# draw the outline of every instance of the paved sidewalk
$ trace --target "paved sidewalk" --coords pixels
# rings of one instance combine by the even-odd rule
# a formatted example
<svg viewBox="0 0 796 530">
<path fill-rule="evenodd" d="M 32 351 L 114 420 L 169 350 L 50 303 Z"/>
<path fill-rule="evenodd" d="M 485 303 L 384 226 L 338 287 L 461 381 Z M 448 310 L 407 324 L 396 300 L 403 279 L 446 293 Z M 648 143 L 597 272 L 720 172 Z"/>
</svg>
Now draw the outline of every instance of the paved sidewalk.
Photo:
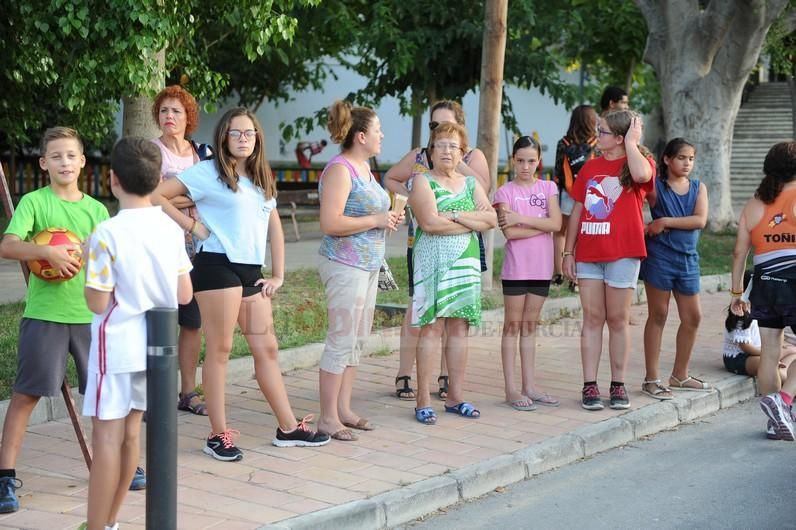
<svg viewBox="0 0 796 530">
<path fill-rule="evenodd" d="M 499 352 L 501 312 L 487 312 L 483 327 L 471 338 L 466 395 L 483 411 L 480 420 L 470 420 L 443 413 L 442 402 L 434 402 L 440 418 L 436 426 L 423 426 L 413 419 L 413 402 L 397 401 L 392 388 L 399 360 L 396 353 L 363 359 L 354 392 L 355 410 L 378 426 L 374 432 L 361 433 L 359 442 L 333 442 L 322 448 L 279 449 L 269 445 L 277 425 L 254 380 L 246 379 L 226 386 L 230 427 L 242 431 L 238 442 L 245 455 L 240 463 L 217 462 L 201 452 L 209 427 L 205 418 L 179 413 L 179 527 L 192 530 L 206 528 L 253 529 L 272 524 L 279 528 L 379 528 L 396 526 L 432 511 L 578 459 L 705 415 L 754 395 L 753 380 L 725 373 L 721 360 L 722 325 L 728 301 L 726 292 L 702 295 L 705 318 L 699 332 L 691 372 L 719 386 L 718 393 L 683 392 L 672 402 L 659 402 L 640 394 L 639 387 L 644 375 L 642 343 L 646 306 L 633 306 L 632 353 L 627 383 L 633 407 L 630 411 L 587 412 L 580 407 L 581 372 L 578 319 L 563 319 L 539 328 L 536 370 L 542 387 L 562 400 L 560 408 L 540 408 L 534 412 L 516 412 L 503 403 L 503 384 Z M 25 486 L 19 490 L 21 511 L 0 517 L 0 528 L 76 528 L 85 518 L 88 474 L 67 419 L 30 427 L 17 470 Z M 317 368 L 296 370 L 285 376 L 295 414 L 318 413 Z M 145 528 L 144 492 L 130 492 L 120 518 L 124 530 Z M 663 341 L 662 374 L 670 373 L 678 314 L 673 305 Z M 607 394 L 609 377 L 606 334 L 599 383 Z M 763 430 L 763 415 L 759 423 L 748 428 Z"/>
</svg>

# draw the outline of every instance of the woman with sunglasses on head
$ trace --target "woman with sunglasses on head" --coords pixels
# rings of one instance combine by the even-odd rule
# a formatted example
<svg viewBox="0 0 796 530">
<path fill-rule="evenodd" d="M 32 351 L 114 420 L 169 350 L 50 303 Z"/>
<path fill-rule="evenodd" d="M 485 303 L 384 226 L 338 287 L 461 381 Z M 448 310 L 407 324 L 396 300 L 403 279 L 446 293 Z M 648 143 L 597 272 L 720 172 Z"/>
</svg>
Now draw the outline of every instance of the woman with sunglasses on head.
<svg viewBox="0 0 796 530">
<path fill-rule="evenodd" d="M 481 276 L 478 243 L 476 233 L 494 228 L 498 222 L 485 192 L 474 176 L 466 176 L 457 170 L 467 146 L 467 131 L 457 123 L 445 122 L 432 130 L 429 153 L 434 168 L 415 174 L 409 202 L 417 221 L 417 228 L 413 259 L 414 290 L 411 311 L 411 326 L 421 329 L 416 353 L 418 382 L 415 415 L 416 420 L 425 424 L 436 424 L 436 414 L 431 406 L 428 388 L 431 370 L 430 355 L 439 351 L 443 332 L 447 335 L 445 350 L 450 376 L 450 383 L 444 410 L 467 418 L 479 418 L 481 412 L 463 398 L 464 380 L 468 349 L 467 339 L 469 326 L 479 326 L 481 318 Z M 477 204 L 488 204 L 478 209 Z"/>
<path fill-rule="evenodd" d="M 433 166 L 426 148 L 415 148 L 408 153 L 387 171 L 384 180 L 385 187 L 392 192 L 408 196 L 410 192 L 412 178 L 415 173 L 425 171 Z M 409 311 L 407 311 L 401 331 L 400 348 L 400 364 L 398 374 L 395 380 L 397 398 L 412 401 L 416 396 L 410 385 L 411 375 L 414 363 L 418 337 L 416 331 L 410 327 Z M 487 195 L 491 188 L 491 179 L 485 156 L 479 148 L 471 148 L 464 153 L 457 169 L 462 174 L 474 176 Z M 432 133 L 442 123 L 456 123 L 461 126 L 465 126 L 464 111 L 459 103 L 449 100 L 442 100 L 434 103 L 431 108 L 429 128 Z M 410 298 L 414 289 L 413 282 L 412 258 L 415 223 L 410 215 L 408 222 L 407 265 L 409 282 L 408 289 Z M 437 396 L 441 399 L 446 399 L 449 380 L 444 353 L 440 361 L 439 391 Z M 478 236 L 482 271 L 486 269 L 483 241 L 479 232 Z"/>
<path fill-rule="evenodd" d="M 581 406 L 588 410 L 602 410 L 603 405 L 597 383 L 597 376 L 602 347 L 604 326 L 608 325 L 611 368 L 610 409 L 626 409 L 631 406 L 624 384 L 630 342 L 628 328 L 631 302 L 638 278 L 641 260 L 646 256 L 642 207 L 646 195 L 654 189 L 655 162 L 648 150 L 641 145 L 642 121 L 636 113 L 629 111 L 614 111 L 598 118 L 598 148 L 602 155 L 590 160 L 581 168 L 571 194 L 575 202 L 569 221 L 563 255 L 563 272 L 571 280 L 577 280 L 583 315 L 583 330 L 581 336 L 581 353 L 584 381 Z"/>
<path fill-rule="evenodd" d="M 284 236 L 275 201 L 276 185 L 266 156 L 263 132 L 254 114 L 242 107 L 229 110 L 217 124 L 214 136 L 215 159 L 201 162 L 159 185 L 153 197 L 186 232 L 194 232 L 197 225 L 195 220 L 176 209 L 168 200 L 180 195 L 190 195 L 204 224 L 210 232 L 202 234 L 191 275 L 195 294 L 203 320 L 206 348 L 202 377 L 211 429 L 203 452 L 221 461 L 239 461 L 244 456 L 232 439 L 238 432 L 228 428 L 225 407 L 226 366 L 231 352 L 235 325 L 239 325 L 254 358 L 255 378 L 279 422 L 273 444 L 280 447 L 297 446 L 319 446 L 328 443 L 329 436 L 314 432 L 305 425 L 310 418 L 297 422 L 289 403 L 278 360 L 278 346 L 274 331 L 271 300 L 284 282 Z M 262 268 L 266 254 L 266 238 L 270 240 L 272 277 L 263 279 Z"/>
</svg>

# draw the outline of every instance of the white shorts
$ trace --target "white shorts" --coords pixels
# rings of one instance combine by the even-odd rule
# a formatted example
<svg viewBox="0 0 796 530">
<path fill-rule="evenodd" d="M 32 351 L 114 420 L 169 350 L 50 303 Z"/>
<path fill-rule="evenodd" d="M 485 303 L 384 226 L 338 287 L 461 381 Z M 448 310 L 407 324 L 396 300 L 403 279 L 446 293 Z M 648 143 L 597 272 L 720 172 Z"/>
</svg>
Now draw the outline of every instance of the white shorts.
<svg viewBox="0 0 796 530">
<path fill-rule="evenodd" d="M 109 374 L 101 374 L 89 371 L 86 390 L 83 405 L 83 416 L 96 417 L 101 420 L 113 420 L 127 417 L 132 410 L 145 411 L 147 406 L 147 382 L 146 371 Z"/>
</svg>

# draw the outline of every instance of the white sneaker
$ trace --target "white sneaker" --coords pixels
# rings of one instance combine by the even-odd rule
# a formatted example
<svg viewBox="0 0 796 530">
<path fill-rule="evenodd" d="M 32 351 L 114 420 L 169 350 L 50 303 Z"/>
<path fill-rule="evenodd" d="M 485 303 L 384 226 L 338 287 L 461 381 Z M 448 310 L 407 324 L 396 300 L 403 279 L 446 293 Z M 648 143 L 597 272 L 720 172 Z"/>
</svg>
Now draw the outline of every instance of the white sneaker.
<svg viewBox="0 0 796 530">
<path fill-rule="evenodd" d="M 784 403 L 779 393 L 774 393 L 763 397 L 760 401 L 761 410 L 772 420 L 775 434 L 782 440 L 789 441 L 794 441 L 795 437 L 794 428 L 794 423 L 790 407 Z"/>
</svg>

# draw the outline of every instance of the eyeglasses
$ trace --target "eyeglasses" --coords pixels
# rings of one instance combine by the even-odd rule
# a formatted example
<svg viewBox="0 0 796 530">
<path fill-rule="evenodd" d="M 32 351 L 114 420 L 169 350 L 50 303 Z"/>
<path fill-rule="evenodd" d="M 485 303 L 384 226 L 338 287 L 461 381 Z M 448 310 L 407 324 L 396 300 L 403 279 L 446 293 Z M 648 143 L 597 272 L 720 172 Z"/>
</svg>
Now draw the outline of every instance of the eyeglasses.
<svg viewBox="0 0 796 530">
<path fill-rule="evenodd" d="M 598 135 L 616 135 L 610 130 L 605 130 L 598 126 L 597 127 L 597 131 Z"/>
<path fill-rule="evenodd" d="M 247 139 L 251 139 L 255 138 L 256 134 L 256 129 L 248 129 L 243 131 L 236 129 L 230 129 L 228 134 L 232 139 L 239 140 L 244 135 Z"/>
<path fill-rule="evenodd" d="M 442 152 L 451 151 L 456 151 L 461 149 L 460 145 L 455 143 L 437 142 L 432 145 L 433 148 L 438 150 Z"/>
<path fill-rule="evenodd" d="M 438 127 L 440 123 L 436 121 L 431 121 L 429 124 L 429 130 L 433 131 L 437 127 Z"/>
</svg>

